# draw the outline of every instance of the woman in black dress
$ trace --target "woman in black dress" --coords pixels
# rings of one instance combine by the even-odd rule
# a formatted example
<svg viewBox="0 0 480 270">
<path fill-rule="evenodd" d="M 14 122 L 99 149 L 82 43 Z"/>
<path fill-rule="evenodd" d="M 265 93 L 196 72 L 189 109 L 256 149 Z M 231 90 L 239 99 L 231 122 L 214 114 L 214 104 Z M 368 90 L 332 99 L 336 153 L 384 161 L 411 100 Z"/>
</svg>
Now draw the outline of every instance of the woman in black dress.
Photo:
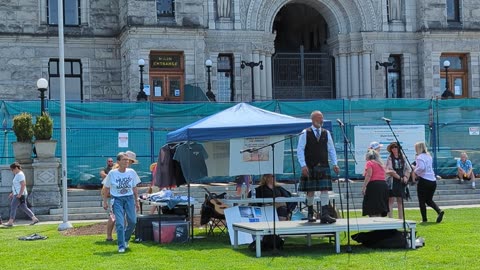
<svg viewBox="0 0 480 270">
<path fill-rule="evenodd" d="M 394 142 L 387 146 L 387 150 L 390 154 L 387 160 L 386 169 L 387 178 L 387 182 L 389 185 L 389 210 L 388 217 L 393 218 L 393 205 L 395 201 L 397 202 L 398 212 L 398 218 L 403 220 L 403 200 L 406 199 L 405 190 L 411 171 L 410 167 L 406 160 L 403 156 L 396 142 Z"/>
</svg>

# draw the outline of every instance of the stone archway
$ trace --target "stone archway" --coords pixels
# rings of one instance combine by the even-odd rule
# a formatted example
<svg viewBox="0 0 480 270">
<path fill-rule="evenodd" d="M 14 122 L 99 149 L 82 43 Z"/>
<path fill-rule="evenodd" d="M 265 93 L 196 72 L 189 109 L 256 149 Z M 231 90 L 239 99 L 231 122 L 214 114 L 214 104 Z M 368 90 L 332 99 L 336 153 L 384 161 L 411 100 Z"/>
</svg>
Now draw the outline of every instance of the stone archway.
<svg viewBox="0 0 480 270">
<path fill-rule="evenodd" d="M 326 21 L 322 15 L 316 8 L 301 2 L 285 4 L 278 12 L 275 17 L 273 24 L 273 32 L 277 34 L 274 43 L 275 49 L 275 53 L 272 58 L 272 93 L 274 99 L 331 99 L 336 97 L 335 89 L 334 74 L 334 69 L 330 55 L 330 49 L 327 43 L 329 36 L 329 27 Z"/>
</svg>

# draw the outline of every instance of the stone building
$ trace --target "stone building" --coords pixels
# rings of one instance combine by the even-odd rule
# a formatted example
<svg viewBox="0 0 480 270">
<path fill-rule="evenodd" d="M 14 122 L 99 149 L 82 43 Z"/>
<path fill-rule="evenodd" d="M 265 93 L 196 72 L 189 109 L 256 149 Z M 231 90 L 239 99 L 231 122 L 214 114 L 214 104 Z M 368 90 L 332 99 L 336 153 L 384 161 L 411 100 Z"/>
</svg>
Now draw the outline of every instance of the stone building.
<svg viewBox="0 0 480 270">
<path fill-rule="evenodd" d="M 275 99 L 420 97 L 427 98 L 439 96 L 447 89 L 457 97 L 480 97 L 479 55 L 480 51 L 480 1 L 472 0 L 245 0 L 64 0 L 64 16 L 66 100 L 136 100 L 141 88 L 140 79 L 142 75 L 145 91 L 153 102 L 204 99 L 210 84 L 217 101 L 242 101 Z M 47 97 L 54 100 L 59 98 L 58 0 L 5 0 L 0 5 L 0 99 L 37 99 L 36 79 L 46 77 L 50 85 Z M 143 74 L 139 68 L 139 59 L 145 59 Z M 445 59 L 451 63 L 448 69 L 443 68 Z M 205 67 L 206 60 L 211 60 L 211 67 Z"/>
</svg>

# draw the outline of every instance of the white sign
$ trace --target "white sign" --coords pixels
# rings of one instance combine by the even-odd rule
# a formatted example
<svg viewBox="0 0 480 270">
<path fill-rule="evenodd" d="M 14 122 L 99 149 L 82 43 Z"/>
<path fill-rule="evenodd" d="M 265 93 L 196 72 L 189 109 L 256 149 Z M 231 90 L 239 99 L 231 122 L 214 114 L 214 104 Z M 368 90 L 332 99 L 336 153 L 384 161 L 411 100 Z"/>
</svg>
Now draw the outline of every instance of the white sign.
<svg viewBox="0 0 480 270">
<path fill-rule="evenodd" d="M 150 94 L 150 85 L 146 84 L 144 86 L 144 91 L 147 96 L 151 95 Z"/>
<path fill-rule="evenodd" d="M 363 174 L 365 163 L 365 155 L 370 143 L 376 141 L 383 145 L 381 152 L 381 158 L 385 164 L 389 154 L 386 149 L 389 144 L 396 141 L 389 127 L 385 125 L 383 126 L 354 126 L 355 148 L 355 158 L 357 162 L 355 169 L 355 173 L 359 174 Z M 414 143 L 421 141 L 425 141 L 425 127 L 422 125 L 392 125 L 392 128 L 399 141 L 402 148 L 411 163 L 413 162 L 415 157 Z"/>
<path fill-rule="evenodd" d="M 279 174 L 283 173 L 284 155 L 284 142 L 282 140 L 285 136 L 266 136 L 264 137 L 255 137 L 232 139 L 230 141 L 230 153 L 229 174 L 230 176 L 241 175 L 259 175 L 273 172 L 273 160 L 275 160 L 275 173 Z M 267 145 L 271 144 L 277 142 L 274 148 L 275 154 L 273 156 L 272 147 Z M 245 149 L 249 149 L 249 151 L 240 152 Z M 265 146 L 268 146 L 262 149 L 258 149 Z"/>
<path fill-rule="evenodd" d="M 162 90 L 161 86 L 155 86 L 154 89 L 154 94 L 157 98 L 158 97 L 162 96 Z"/>
<path fill-rule="evenodd" d="M 224 212 L 229 234 L 231 245 L 235 244 L 234 243 L 234 233 L 232 224 L 237 223 L 241 223 L 248 222 L 246 223 L 259 222 L 272 222 L 274 213 L 273 212 L 273 206 L 236 206 L 234 207 L 225 208 Z M 253 240 L 253 235 L 242 232 L 238 232 L 238 245 L 246 244 L 250 244 Z M 275 221 L 279 223 L 277 214 L 275 210 Z"/>
<path fill-rule="evenodd" d="M 118 133 L 118 147 L 121 148 L 128 148 L 128 133 L 120 133 L 122 132 Z"/>
<path fill-rule="evenodd" d="M 473 136 L 477 136 L 480 135 L 480 128 L 478 127 L 469 127 L 469 135 Z"/>
<path fill-rule="evenodd" d="M 174 95 L 175 97 L 179 97 L 180 95 L 180 89 L 175 89 L 174 91 Z"/>
</svg>

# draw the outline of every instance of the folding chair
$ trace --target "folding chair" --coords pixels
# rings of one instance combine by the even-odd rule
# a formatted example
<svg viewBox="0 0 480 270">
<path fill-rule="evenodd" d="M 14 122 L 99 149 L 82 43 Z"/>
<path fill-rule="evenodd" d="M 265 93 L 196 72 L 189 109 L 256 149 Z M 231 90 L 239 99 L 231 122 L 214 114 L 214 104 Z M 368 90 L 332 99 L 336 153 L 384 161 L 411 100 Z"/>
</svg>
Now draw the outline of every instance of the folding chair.
<svg viewBox="0 0 480 270">
<path fill-rule="evenodd" d="M 217 194 L 208 192 L 210 194 L 206 194 L 204 203 L 202 204 L 201 213 L 201 225 L 205 225 L 206 234 L 207 236 L 211 235 L 215 235 L 215 230 L 219 231 L 219 235 L 226 234 L 227 232 L 227 228 L 225 219 L 225 215 L 223 213 L 224 206 L 222 202 L 218 201 L 218 198 L 224 196 L 218 196 Z"/>
</svg>

